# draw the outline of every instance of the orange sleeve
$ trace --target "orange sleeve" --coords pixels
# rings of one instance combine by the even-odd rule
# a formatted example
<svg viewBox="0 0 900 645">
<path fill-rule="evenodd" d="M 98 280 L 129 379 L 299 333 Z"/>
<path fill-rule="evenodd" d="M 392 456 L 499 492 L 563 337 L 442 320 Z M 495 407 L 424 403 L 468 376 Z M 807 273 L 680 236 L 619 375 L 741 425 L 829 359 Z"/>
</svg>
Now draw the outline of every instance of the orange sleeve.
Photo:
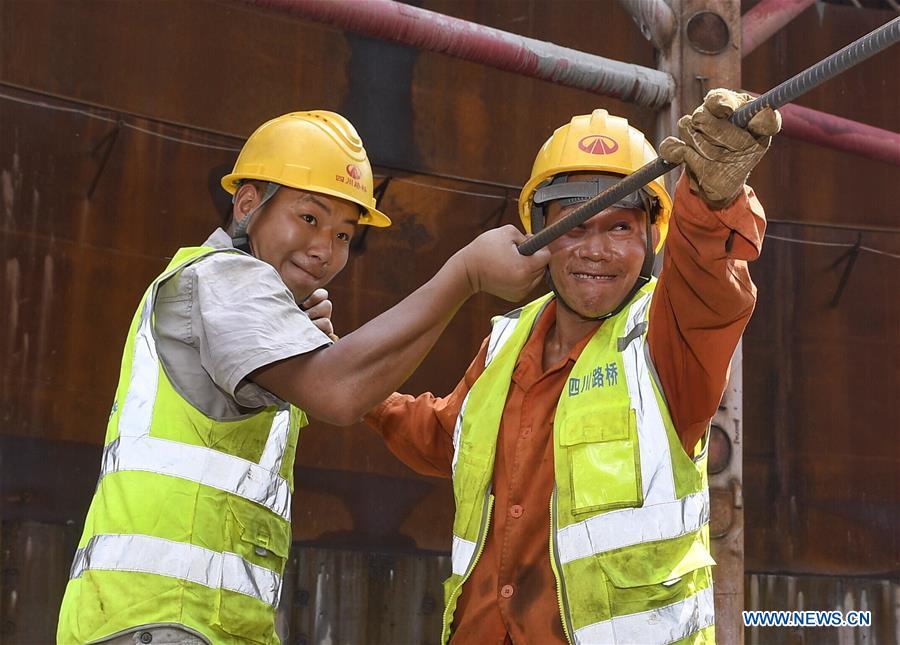
<svg viewBox="0 0 900 645">
<path fill-rule="evenodd" d="M 686 177 L 682 175 L 676 189 L 674 210 L 665 247 L 663 267 L 651 306 L 648 343 L 677 432 L 686 451 L 690 455 L 716 411 L 727 381 L 730 361 L 756 303 L 756 288 L 750 278 L 747 263 L 759 257 L 766 224 L 763 208 L 750 187 L 746 186 L 735 202 L 721 210 L 710 209 L 699 196 L 692 193 Z"/>
<path fill-rule="evenodd" d="M 414 397 L 410 395 L 395 393 L 370 411 L 364 418 L 365 422 L 382 436 L 389 449 L 405 464 L 421 474 L 450 478 L 452 474 L 453 438 L 456 421 L 463 402 L 473 384 L 483 371 L 488 339 L 484 340 L 478 354 L 468 368 L 463 378 L 446 398 L 435 397 L 431 392 Z"/>
</svg>

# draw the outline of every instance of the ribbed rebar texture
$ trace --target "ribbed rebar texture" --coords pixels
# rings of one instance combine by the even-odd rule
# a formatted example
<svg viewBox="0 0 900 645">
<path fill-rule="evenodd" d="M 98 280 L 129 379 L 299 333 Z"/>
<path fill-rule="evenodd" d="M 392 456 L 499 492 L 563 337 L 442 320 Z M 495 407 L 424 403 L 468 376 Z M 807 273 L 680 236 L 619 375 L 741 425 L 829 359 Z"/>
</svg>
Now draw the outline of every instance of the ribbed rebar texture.
<svg viewBox="0 0 900 645">
<path fill-rule="evenodd" d="M 870 57 L 900 40 L 900 16 L 889 22 L 770 90 L 736 112 L 729 120 L 741 127 L 745 127 L 752 117 L 766 107 L 777 108 L 791 102 L 803 94 Z"/>
<path fill-rule="evenodd" d="M 737 111 L 729 120 L 744 128 L 753 116 L 766 107 L 778 108 L 797 98 L 806 92 L 863 61 L 900 40 L 900 18 L 896 18 L 777 86 Z M 640 189 L 654 179 L 677 167 L 678 164 L 670 164 L 661 158 L 657 158 L 584 204 L 563 219 L 538 233 L 518 247 L 521 255 L 530 255 L 612 205 L 624 197 Z"/>
<path fill-rule="evenodd" d="M 539 232 L 517 247 L 521 255 L 531 255 L 541 248 L 625 197 L 639 190 L 654 179 L 679 166 L 659 158 L 647 164 L 609 188 L 595 196 L 561 220 Z"/>
</svg>

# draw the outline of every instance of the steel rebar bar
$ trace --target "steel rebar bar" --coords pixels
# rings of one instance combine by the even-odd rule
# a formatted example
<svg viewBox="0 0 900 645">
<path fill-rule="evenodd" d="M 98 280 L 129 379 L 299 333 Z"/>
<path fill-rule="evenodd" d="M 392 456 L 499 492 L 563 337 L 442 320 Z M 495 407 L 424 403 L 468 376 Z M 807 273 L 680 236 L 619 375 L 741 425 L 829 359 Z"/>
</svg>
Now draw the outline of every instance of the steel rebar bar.
<svg viewBox="0 0 900 645">
<path fill-rule="evenodd" d="M 871 32 L 765 93 L 741 108 L 730 117 L 730 121 L 744 128 L 753 116 L 767 107 L 778 108 L 794 100 L 803 94 L 890 46 L 900 41 L 900 16 Z M 536 234 L 518 247 L 521 255 L 530 255 L 625 197 L 639 190 L 648 183 L 679 166 L 658 158 L 654 160 L 591 199 L 564 218 Z"/>
</svg>

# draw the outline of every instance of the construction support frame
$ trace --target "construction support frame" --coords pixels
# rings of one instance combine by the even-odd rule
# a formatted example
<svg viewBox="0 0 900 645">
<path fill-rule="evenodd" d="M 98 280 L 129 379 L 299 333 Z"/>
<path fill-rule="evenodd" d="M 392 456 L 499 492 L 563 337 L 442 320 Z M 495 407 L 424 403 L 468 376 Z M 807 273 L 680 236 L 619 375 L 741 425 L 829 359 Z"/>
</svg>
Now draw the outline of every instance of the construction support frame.
<svg viewBox="0 0 900 645">
<path fill-rule="evenodd" d="M 243 4 L 275 11 L 373 38 L 378 38 L 422 50 L 440 53 L 526 76 L 584 90 L 657 110 L 675 102 L 676 80 L 664 71 L 617 61 L 389 0 L 368 0 L 357 2 L 342 0 L 238 0 Z M 802 113 L 792 108 L 783 111 L 784 136 L 886 162 L 900 165 L 900 134 L 808 109 Z M 669 49 L 675 33 L 688 28 L 702 34 L 711 35 L 712 25 L 706 26 L 702 15 L 691 24 L 676 22 L 675 0 L 620 0 L 644 34 L 660 52 Z M 811 5 L 813 0 L 763 0 L 730 28 L 729 47 L 737 48 L 742 58 L 741 39 L 747 36 L 757 47 Z M 706 50 L 705 55 L 716 55 L 715 50 Z"/>
<path fill-rule="evenodd" d="M 723 399 L 713 420 L 709 438 L 709 451 L 712 552 L 717 563 L 714 573 L 717 642 L 730 645 L 744 642 L 741 612 L 744 608 L 744 520 L 742 494 L 742 350 L 739 344 L 732 361 L 730 376 Z M 668 47 L 659 51 L 659 69 L 673 75 L 676 91 L 673 101 L 657 114 L 657 139 L 661 140 L 671 134 L 677 134 L 677 120 L 700 104 L 707 90 L 716 87 L 741 87 L 740 5 L 730 0 L 672 0 L 671 7 L 677 27 Z M 673 192 L 677 174 L 673 172 L 665 176 L 669 190 Z"/>
</svg>

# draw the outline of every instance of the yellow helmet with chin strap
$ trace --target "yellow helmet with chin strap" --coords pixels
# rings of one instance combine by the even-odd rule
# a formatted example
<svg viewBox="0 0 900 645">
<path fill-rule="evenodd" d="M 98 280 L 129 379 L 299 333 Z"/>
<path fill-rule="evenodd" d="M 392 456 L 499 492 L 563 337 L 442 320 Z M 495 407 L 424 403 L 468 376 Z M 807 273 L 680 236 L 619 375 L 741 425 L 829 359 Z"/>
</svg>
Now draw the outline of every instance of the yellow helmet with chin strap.
<svg viewBox="0 0 900 645">
<path fill-rule="evenodd" d="M 628 124 L 627 119 L 610 115 L 605 109 L 596 109 L 591 114 L 574 116 L 569 123 L 558 128 L 540 149 L 535 160 L 530 178 L 521 191 L 519 202 L 519 214 L 526 232 L 532 232 L 536 193 L 561 175 L 579 172 L 626 176 L 657 158 L 657 154 L 642 132 Z M 672 210 L 672 202 L 661 177 L 646 186 L 641 193 L 655 203 L 655 222 L 660 233 L 656 251 L 660 249 L 665 239 Z M 592 196 L 589 191 L 579 195 L 581 202 Z M 596 185 L 595 195 L 607 186 L 600 183 Z M 542 220 L 542 214 L 535 219 Z"/>
<path fill-rule="evenodd" d="M 390 226 L 391 220 L 376 208 L 372 170 L 360 137 L 351 123 L 341 115 L 329 111 L 316 110 L 290 113 L 274 118 L 260 126 L 246 141 L 231 173 L 222 178 L 221 183 L 225 190 L 234 195 L 243 180 L 257 180 L 345 199 L 358 205 L 361 209 L 359 224 L 381 227 Z"/>
<path fill-rule="evenodd" d="M 587 201 L 618 181 L 620 177 L 629 175 L 658 157 L 642 132 L 629 125 L 626 119 L 610 115 L 606 110 L 596 109 L 591 114 L 574 116 L 569 123 L 557 129 L 540 149 L 535 160 L 530 179 L 522 189 L 519 200 L 519 214 L 526 232 L 538 232 L 545 224 L 546 204 L 556 201 L 568 205 Z M 638 277 L 627 295 L 614 309 L 591 319 L 602 320 L 617 315 L 651 278 L 655 256 L 665 240 L 672 211 L 672 200 L 659 177 L 634 194 L 626 197 L 614 206 L 641 209 L 648 214 L 646 221 L 646 249 Z M 562 304 L 573 311 L 553 282 L 548 268 L 546 274 L 547 283 Z M 652 243 L 651 222 L 659 228 L 659 239 L 655 249 Z M 568 178 L 575 173 L 589 173 L 593 178 Z"/>
</svg>

